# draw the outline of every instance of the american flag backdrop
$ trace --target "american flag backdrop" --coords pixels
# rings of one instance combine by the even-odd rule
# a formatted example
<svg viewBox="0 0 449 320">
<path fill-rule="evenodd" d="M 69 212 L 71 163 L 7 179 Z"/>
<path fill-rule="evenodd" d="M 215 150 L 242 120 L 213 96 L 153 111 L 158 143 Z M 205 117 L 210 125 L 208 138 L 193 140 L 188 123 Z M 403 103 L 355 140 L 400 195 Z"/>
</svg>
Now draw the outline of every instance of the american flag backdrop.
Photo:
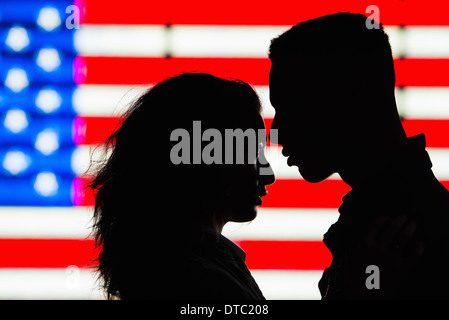
<svg viewBox="0 0 449 320">
<path fill-rule="evenodd" d="M 90 148 L 102 142 L 115 128 L 120 115 L 139 94 L 155 83 L 179 72 L 190 71 L 209 72 L 218 76 L 239 78 L 252 84 L 261 97 L 266 125 L 270 127 L 274 112 L 269 100 L 268 79 L 270 64 L 267 55 L 270 40 L 300 21 L 342 11 L 373 14 L 367 7 L 374 4 L 379 10 L 379 17 L 389 35 L 395 57 L 397 101 L 407 134 L 425 133 L 434 171 L 438 179 L 449 188 L 449 2 L 445 0 L 297 1 L 232 0 L 222 1 L 87 0 L 81 1 L 49 0 L 1 0 L 0 5 L 0 236 L 0 298 L 69 299 L 104 299 L 88 263 L 96 256 L 89 228 L 92 215 L 92 195 L 81 190 L 90 177 L 83 175 L 89 162 Z M 338 217 L 337 209 L 344 194 L 350 190 L 337 175 L 319 184 L 306 183 L 295 168 L 287 166 L 278 146 L 271 144 L 267 149 L 267 157 L 275 171 L 276 183 L 270 186 L 256 220 L 245 224 L 228 223 L 223 232 L 247 252 L 247 264 L 267 299 L 320 299 L 317 284 L 323 270 L 330 264 L 331 256 L 322 242 L 322 235 Z"/>
</svg>

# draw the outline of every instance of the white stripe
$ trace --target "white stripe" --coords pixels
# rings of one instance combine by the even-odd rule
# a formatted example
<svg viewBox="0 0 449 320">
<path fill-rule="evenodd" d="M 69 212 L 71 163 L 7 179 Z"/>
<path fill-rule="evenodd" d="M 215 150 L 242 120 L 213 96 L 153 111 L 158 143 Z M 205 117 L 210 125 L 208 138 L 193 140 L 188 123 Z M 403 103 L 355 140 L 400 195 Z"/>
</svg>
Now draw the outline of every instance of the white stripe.
<svg viewBox="0 0 449 320">
<path fill-rule="evenodd" d="M 105 297 L 99 289 L 96 280 L 96 276 L 93 271 L 89 270 L 77 269 L 74 265 L 64 269 L 0 269 L 0 299 L 35 299 L 39 300 L 54 299 L 104 299 Z"/>
<path fill-rule="evenodd" d="M 92 219 L 93 209 L 85 207 L 0 207 L 0 238 L 57 239 L 86 239 L 92 237 Z M 321 240 L 324 233 L 338 217 L 338 211 L 331 209 L 277 209 L 259 208 L 257 218 L 250 223 L 228 223 L 222 233 L 231 239 L 276 239 Z"/>
<path fill-rule="evenodd" d="M 123 114 L 138 97 L 151 87 L 145 86 L 125 86 L 115 85 L 111 86 L 103 85 L 84 85 L 76 87 L 72 97 L 72 102 L 75 112 L 80 115 L 103 116 L 119 115 Z"/>
<path fill-rule="evenodd" d="M 244 239 L 259 240 L 314 240 L 321 241 L 324 233 L 328 230 L 331 225 L 337 221 L 339 214 L 337 209 L 280 209 L 259 208 L 257 218 L 251 222 L 247 223 L 227 223 L 223 229 L 223 235 L 232 240 Z"/>
<path fill-rule="evenodd" d="M 429 88 L 419 87 L 408 87 L 402 90 L 396 90 L 397 103 L 400 115 L 406 118 L 415 119 L 440 119 L 449 118 L 449 88 L 441 87 L 433 87 Z"/>
<path fill-rule="evenodd" d="M 75 148 L 72 154 L 71 162 L 71 166 L 74 173 L 78 176 L 86 176 L 94 174 L 98 166 L 100 166 L 110 155 L 111 150 L 108 150 L 107 154 L 104 153 L 105 149 L 100 146 L 91 145 L 93 146 L 83 146 Z"/>
<path fill-rule="evenodd" d="M 279 179 L 302 179 L 297 167 L 293 166 L 289 167 L 287 164 L 287 158 L 282 155 L 282 147 L 267 147 L 265 153 L 266 158 L 272 168 L 276 178 Z M 72 170 L 78 175 L 83 175 L 88 168 L 91 160 L 95 162 L 103 159 L 102 149 L 88 146 L 76 148 L 72 156 Z M 433 165 L 432 169 L 436 177 L 441 180 L 449 180 L 449 149 L 427 148 L 430 157 Z M 338 174 L 334 174 L 327 179 L 341 179 Z"/>
<path fill-rule="evenodd" d="M 76 112 L 81 115 L 92 116 L 102 116 L 119 115 L 126 111 L 134 100 L 151 87 L 147 86 L 81 85 L 75 89 L 72 100 L 73 105 Z M 440 119 L 449 118 L 449 88 L 439 87 L 428 88 L 410 87 L 403 89 L 396 89 L 396 95 L 399 112 L 401 116 L 412 119 Z M 269 118 L 273 118 L 276 113 L 270 102 L 269 97 L 269 86 L 256 86 L 254 87 L 260 98 L 263 109 L 263 116 Z"/>
<path fill-rule="evenodd" d="M 438 180 L 449 180 L 449 149 L 448 149 L 427 148 L 431 161 L 433 165 L 432 170 Z"/>
<path fill-rule="evenodd" d="M 162 56 L 170 52 L 174 56 L 209 57 L 267 57 L 267 55 L 271 40 L 290 28 L 292 26 L 213 26 L 209 25 L 199 26 L 172 26 L 169 30 L 161 25 L 142 25 L 138 26 L 122 25 L 84 25 L 79 29 L 75 31 L 74 44 L 77 51 L 82 55 L 101 56 Z M 407 27 L 403 29 L 393 26 L 384 28 L 389 37 L 394 56 L 404 56 L 416 58 L 431 57 L 449 57 L 449 27 Z"/>
<path fill-rule="evenodd" d="M 75 239 L 84 239 L 90 236 L 91 228 L 92 209 L 85 207 L 0 207 L 0 238 L 29 238 L 36 239 L 40 238 Z"/>
<path fill-rule="evenodd" d="M 430 26 L 408 27 L 402 29 L 398 27 L 385 27 L 385 30 L 389 37 L 394 57 L 405 56 L 411 58 L 443 58 L 449 56 L 449 27 L 443 26 L 434 27 Z"/>
<path fill-rule="evenodd" d="M 267 57 L 270 40 L 288 29 L 290 27 L 264 26 L 174 26 L 168 29 L 163 26 L 153 26 L 149 25 L 131 26 L 104 25 L 100 26 L 87 24 L 75 32 L 74 41 L 75 48 L 79 54 L 94 56 L 127 56 L 132 57 L 139 56 L 143 57 L 162 56 L 169 53 L 173 56 L 211 57 Z"/>
<path fill-rule="evenodd" d="M 268 162 L 272 168 L 275 175 L 276 179 L 303 179 L 299 171 L 297 166 L 288 166 L 287 162 L 287 158 L 281 154 L 282 149 L 281 145 L 276 147 L 267 147 L 265 153 L 266 158 Z M 328 179 L 332 179 L 333 180 L 337 179 L 341 179 L 339 175 L 336 173 L 331 175 Z"/>
<path fill-rule="evenodd" d="M 76 88 L 72 97 L 72 104 L 77 114 L 88 116 L 103 116 L 120 115 L 128 109 L 135 100 L 147 90 L 151 89 L 151 86 L 133 86 L 111 85 L 81 85 Z M 260 98 L 263 109 L 264 116 L 269 117 L 274 116 L 274 110 L 271 105 L 269 98 L 269 90 L 268 86 L 256 86 L 255 89 Z"/>
<path fill-rule="evenodd" d="M 179 56 L 212 57 L 267 57 L 271 40 L 290 28 L 281 26 L 259 26 L 255 27 L 251 26 L 173 26 L 170 41 L 171 44 L 170 51 L 174 57 Z"/>
<path fill-rule="evenodd" d="M 293 271 L 287 270 L 277 271 L 271 270 L 267 271 L 256 270 L 258 271 L 252 270 L 251 273 L 259 286 L 266 299 L 271 300 L 311 300 L 322 299 L 318 287 L 318 283 L 322 275 L 322 271 Z"/>
<path fill-rule="evenodd" d="M 166 31 L 164 26 L 143 26 L 135 25 L 131 26 L 127 25 L 122 26 L 110 25 L 83 25 L 81 29 L 76 30 L 74 37 L 74 44 L 76 51 L 80 54 L 94 56 L 161 56 L 165 54 L 166 44 Z"/>
<path fill-rule="evenodd" d="M 0 299 L 34 299 L 38 300 L 55 299 L 105 299 L 105 295 L 99 288 L 94 271 L 71 267 L 67 269 L 0 269 Z M 318 288 L 318 282 L 322 275 L 322 271 L 290 271 L 252 270 L 251 272 L 264 295 L 269 300 L 282 299 L 288 300 L 315 299 L 320 299 L 320 294 Z"/>
</svg>

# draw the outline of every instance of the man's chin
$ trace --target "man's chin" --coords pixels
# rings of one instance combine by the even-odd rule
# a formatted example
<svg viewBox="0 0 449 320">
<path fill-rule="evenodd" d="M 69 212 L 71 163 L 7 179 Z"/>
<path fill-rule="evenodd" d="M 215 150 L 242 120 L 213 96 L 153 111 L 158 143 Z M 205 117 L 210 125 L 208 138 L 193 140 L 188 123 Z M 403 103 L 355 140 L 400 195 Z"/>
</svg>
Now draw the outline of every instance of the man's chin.
<svg viewBox="0 0 449 320">
<path fill-rule="evenodd" d="M 304 170 L 302 170 L 299 168 L 298 167 L 299 172 L 304 179 L 305 180 L 308 182 L 313 183 L 318 183 L 323 181 L 330 177 L 333 173 L 334 172 L 312 172 Z"/>
</svg>

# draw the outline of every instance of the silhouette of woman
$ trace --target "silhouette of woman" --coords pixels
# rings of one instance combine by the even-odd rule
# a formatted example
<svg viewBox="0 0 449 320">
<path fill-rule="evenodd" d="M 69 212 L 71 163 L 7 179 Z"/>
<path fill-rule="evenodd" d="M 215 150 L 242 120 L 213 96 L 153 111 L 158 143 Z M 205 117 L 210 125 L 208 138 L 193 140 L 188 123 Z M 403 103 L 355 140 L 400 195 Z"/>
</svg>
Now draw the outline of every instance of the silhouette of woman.
<svg viewBox="0 0 449 320">
<path fill-rule="evenodd" d="M 221 79 L 205 73 L 184 73 L 157 84 L 137 99 L 123 117 L 118 128 L 104 144 L 108 155 L 95 170 L 94 178 L 88 187 L 96 192 L 93 230 L 99 251 L 98 273 L 108 298 L 131 299 L 265 299 L 245 264 L 245 253 L 236 245 L 220 233 L 228 221 L 241 222 L 253 221 L 257 214 L 257 208 L 266 192 L 265 186 L 274 183 L 274 175 L 262 152 L 267 139 L 245 140 L 246 151 L 244 164 L 236 164 L 241 149 L 223 138 L 232 128 L 235 133 L 240 129 L 244 132 L 265 130 L 259 98 L 251 86 L 242 81 Z M 176 131 L 188 134 L 182 142 L 190 148 L 172 149 L 182 141 L 173 136 Z M 222 135 L 205 135 L 209 128 Z M 215 159 L 215 163 L 205 163 L 206 155 Z M 185 161 L 174 161 L 174 154 Z"/>
</svg>

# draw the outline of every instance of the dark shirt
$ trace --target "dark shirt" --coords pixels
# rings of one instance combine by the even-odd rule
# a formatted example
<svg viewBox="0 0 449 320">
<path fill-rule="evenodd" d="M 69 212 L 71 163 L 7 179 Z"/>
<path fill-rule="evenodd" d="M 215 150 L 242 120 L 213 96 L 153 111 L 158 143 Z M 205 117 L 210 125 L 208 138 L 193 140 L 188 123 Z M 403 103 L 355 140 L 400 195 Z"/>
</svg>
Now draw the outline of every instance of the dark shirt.
<svg viewBox="0 0 449 320">
<path fill-rule="evenodd" d="M 369 229 L 370 223 L 376 216 L 385 215 L 393 217 L 405 214 L 416 221 L 417 227 L 414 238 L 410 240 L 411 244 L 415 241 L 423 241 L 425 248 L 422 258 L 409 269 L 393 295 L 385 296 L 382 292 L 382 271 L 380 267 L 380 289 L 367 290 L 367 294 L 373 298 L 422 299 L 449 299 L 449 281 L 443 270 L 449 265 L 449 242 L 447 237 L 449 230 L 449 193 L 435 177 L 431 170 L 432 164 L 425 148 L 425 136 L 421 134 L 408 139 L 406 146 L 391 158 L 387 168 L 350 192 L 343 197 L 343 203 L 339 209 L 340 215 L 338 221 L 332 225 L 322 240 L 332 253 L 333 259 L 330 267 L 325 270 L 319 284 L 320 291 L 323 299 L 340 299 L 357 298 L 350 295 L 348 291 L 347 262 L 348 258 L 357 259 L 357 257 L 350 257 L 353 248 L 359 244 L 364 235 Z M 359 274 L 351 274 L 351 281 L 357 281 L 359 287 L 364 286 L 368 275 L 361 269 Z M 374 257 L 370 264 L 377 264 Z"/>
<path fill-rule="evenodd" d="M 206 230 L 203 240 L 184 256 L 164 286 L 165 293 L 161 292 L 160 298 L 190 300 L 265 300 L 264 296 L 255 281 L 245 263 L 246 255 L 244 251 L 231 241 L 225 237 L 210 230 Z"/>
</svg>

